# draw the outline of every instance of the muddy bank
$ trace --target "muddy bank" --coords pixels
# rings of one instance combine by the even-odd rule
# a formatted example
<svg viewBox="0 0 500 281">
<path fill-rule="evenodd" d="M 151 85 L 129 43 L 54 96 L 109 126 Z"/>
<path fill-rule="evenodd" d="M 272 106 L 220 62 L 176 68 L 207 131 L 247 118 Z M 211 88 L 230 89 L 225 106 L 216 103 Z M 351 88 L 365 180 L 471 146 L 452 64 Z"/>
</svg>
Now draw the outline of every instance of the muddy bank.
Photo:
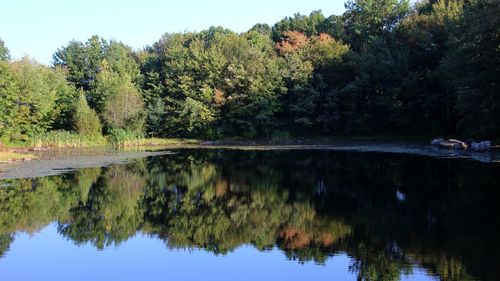
<svg viewBox="0 0 500 281">
<path fill-rule="evenodd" d="M 343 143 L 339 142 L 334 144 L 300 144 L 266 145 L 249 143 L 245 144 L 228 144 L 206 143 L 199 145 L 172 146 L 152 148 L 148 151 L 130 151 L 103 149 L 92 149 L 52 150 L 35 152 L 36 160 L 7 164 L 0 164 L 0 179 L 28 178 L 55 175 L 83 168 L 98 167 L 128 163 L 133 160 L 146 157 L 172 154 L 174 150 L 185 149 L 224 149 L 247 150 L 319 150 L 342 151 L 410 154 L 430 157 L 467 159 L 489 163 L 500 163 L 500 152 L 497 148 L 487 152 L 478 152 L 436 148 L 428 145 L 413 143 L 375 143 L 369 142 Z"/>
<path fill-rule="evenodd" d="M 382 144 L 364 143 L 360 142 L 355 144 L 345 143 L 341 143 L 328 145 L 324 144 L 310 145 L 302 145 L 298 144 L 292 145 L 255 145 L 251 144 L 247 145 L 216 145 L 218 144 L 203 145 L 207 148 L 232 149 L 251 150 L 319 150 L 342 151 L 365 152 L 393 153 L 400 154 L 407 154 L 443 158 L 449 158 L 468 159 L 488 163 L 496 162 L 500 163 L 500 150 L 496 149 L 492 149 L 486 152 L 479 152 L 459 150 L 437 148 L 430 145 L 416 144 L 392 143 L 380 143 Z"/>
<path fill-rule="evenodd" d="M 83 149 L 59 150 L 55 150 L 36 152 L 31 152 L 36 156 L 35 160 L 20 162 L 0 164 L 0 179 L 7 179 L 26 178 L 41 177 L 61 174 L 72 171 L 84 168 L 99 167 L 103 167 L 115 164 L 124 164 L 140 158 L 172 154 L 172 152 L 168 151 L 146 152 L 148 151 L 121 151 L 105 149 Z"/>
</svg>

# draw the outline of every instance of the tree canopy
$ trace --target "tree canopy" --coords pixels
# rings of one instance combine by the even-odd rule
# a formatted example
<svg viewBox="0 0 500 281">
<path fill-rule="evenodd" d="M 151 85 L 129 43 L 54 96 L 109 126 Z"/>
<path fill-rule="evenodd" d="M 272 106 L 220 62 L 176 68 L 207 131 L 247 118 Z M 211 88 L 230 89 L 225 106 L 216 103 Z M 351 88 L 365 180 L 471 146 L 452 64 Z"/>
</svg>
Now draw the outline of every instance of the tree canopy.
<svg viewBox="0 0 500 281">
<path fill-rule="evenodd" d="M 211 27 L 204 31 L 165 34 L 157 41 L 141 50 L 134 50 L 121 42 L 93 36 L 85 42 L 72 41 L 55 52 L 52 67 L 43 66 L 28 58 L 12 62 L 4 43 L 0 39 L 0 113 L 0 134 L 4 140 L 26 139 L 31 135 L 54 130 L 75 130 L 73 105 L 81 102 L 80 89 L 90 109 L 96 112 L 104 134 L 122 130 L 138 136 L 183 137 L 206 139 L 237 138 L 271 138 L 281 135 L 301 136 L 334 135 L 449 135 L 498 139 L 500 135 L 499 56 L 499 2 L 491 0 L 443 0 L 421 1 L 411 6 L 408 0 L 348 0 L 344 15 L 324 16 L 321 11 L 314 11 L 309 15 L 296 14 L 272 25 L 256 24 L 249 31 L 238 34 L 222 27 Z"/>
<path fill-rule="evenodd" d="M 0 37 L 0 61 L 8 61 L 10 58 L 10 54 L 8 49 L 5 45 L 5 43 Z"/>
</svg>

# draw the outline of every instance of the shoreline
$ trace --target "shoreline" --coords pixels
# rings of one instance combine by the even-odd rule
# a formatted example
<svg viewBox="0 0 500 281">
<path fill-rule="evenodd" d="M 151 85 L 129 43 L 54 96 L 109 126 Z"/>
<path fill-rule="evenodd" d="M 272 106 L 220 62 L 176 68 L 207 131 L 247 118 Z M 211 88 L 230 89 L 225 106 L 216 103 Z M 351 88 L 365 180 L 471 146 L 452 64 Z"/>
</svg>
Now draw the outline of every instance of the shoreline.
<svg viewBox="0 0 500 281">
<path fill-rule="evenodd" d="M 105 167 L 117 164 L 127 164 L 137 159 L 154 156 L 168 155 L 173 153 L 169 151 L 133 151 L 101 149 L 73 149 L 71 150 L 48 150 L 35 153 L 36 158 L 29 161 L 21 161 L 5 163 L 0 163 L 0 180 L 41 177 L 58 175 L 86 168 L 101 167 Z"/>
<path fill-rule="evenodd" d="M 272 151 L 315 150 L 364 153 L 385 153 L 415 155 L 425 157 L 463 159 L 488 163 L 500 163 L 500 150 L 496 149 L 486 152 L 461 151 L 436 148 L 430 145 L 417 142 L 350 140 L 352 141 L 339 140 L 328 143 L 317 143 L 313 144 L 296 142 L 295 143 L 267 144 L 260 142 L 201 142 L 197 144 L 184 144 L 149 146 L 140 146 L 121 148 L 98 147 L 92 148 L 74 148 L 70 149 L 56 148 L 41 149 L 28 151 L 36 158 L 30 160 L 4 163 L 0 163 L 0 180 L 9 179 L 41 177 L 61 174 L 84 168 L 99 167 L 104 167 L 116 164 L 126 164 L 136 159 L 173 154 L 175 150 L 192 149 L 212 149 L 258 151 Z"/>
</svg>

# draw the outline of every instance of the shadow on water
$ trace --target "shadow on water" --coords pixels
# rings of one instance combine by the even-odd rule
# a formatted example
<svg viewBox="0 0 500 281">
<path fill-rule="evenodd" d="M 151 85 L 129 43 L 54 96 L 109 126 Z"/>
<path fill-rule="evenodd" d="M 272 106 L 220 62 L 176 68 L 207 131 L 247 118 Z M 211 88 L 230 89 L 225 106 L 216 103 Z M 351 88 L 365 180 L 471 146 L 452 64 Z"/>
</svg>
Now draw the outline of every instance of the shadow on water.
<svg viewBox="0 0 500 281">
<path fill-rule="evenodd" d="M 261 250 L 279 248 L 291 261 L 324 263 L 333 255 L 345 253 L 353 259 L 349 270 L 356 273 L 360 280 L 398 280 L 417 266 L 442 280 L 498 280 L 500 259 L 499 231 L 500 165 L 453 159 L 440 159 L 408 155 L 322 151 L 266 151 L 180 150 L 177 154 L 142 159 L 128 165 L 83 169 L 70 174 L 42 178 L 0 181 L 0 256 L 7 253 L 16 233 L 23 232 L 34 233 L 55 221 L 60 234 L 79 244 L 91 244 L 100 249 L 119 244 L 141 232 L 164 241 L 169 248 L 178 249 L 200 248 L 215 254 L 225 254 L 244 244 L 250 244 Z"/>
</svg>

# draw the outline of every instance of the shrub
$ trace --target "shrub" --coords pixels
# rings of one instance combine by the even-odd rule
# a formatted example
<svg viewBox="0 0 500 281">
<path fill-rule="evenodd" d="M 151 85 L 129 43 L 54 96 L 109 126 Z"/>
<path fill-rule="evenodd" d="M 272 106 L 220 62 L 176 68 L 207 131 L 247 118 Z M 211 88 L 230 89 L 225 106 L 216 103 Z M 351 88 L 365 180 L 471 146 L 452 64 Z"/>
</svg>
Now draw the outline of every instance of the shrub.
<svg viewBox="0 0 500 281">
<path fill-rule="evenodd" d="M 80 92 L 79 98 L 75 105 L 73 120 L 74 131 L 81 135 L 86 136 L 101 136 L 101 126 L 100 121 L 95 111 L 89 107 L 83 92 Z"/>
<path fill-rule="evenodd" d="M 140 134 L 122 129 L 118 129 L 114 128 L 115 129 L 110 129 L 107 137 L 110 143 L 117 146 L 126 146 L 131 143 L 133 143 L 142 138 Z"/>
</svg>

